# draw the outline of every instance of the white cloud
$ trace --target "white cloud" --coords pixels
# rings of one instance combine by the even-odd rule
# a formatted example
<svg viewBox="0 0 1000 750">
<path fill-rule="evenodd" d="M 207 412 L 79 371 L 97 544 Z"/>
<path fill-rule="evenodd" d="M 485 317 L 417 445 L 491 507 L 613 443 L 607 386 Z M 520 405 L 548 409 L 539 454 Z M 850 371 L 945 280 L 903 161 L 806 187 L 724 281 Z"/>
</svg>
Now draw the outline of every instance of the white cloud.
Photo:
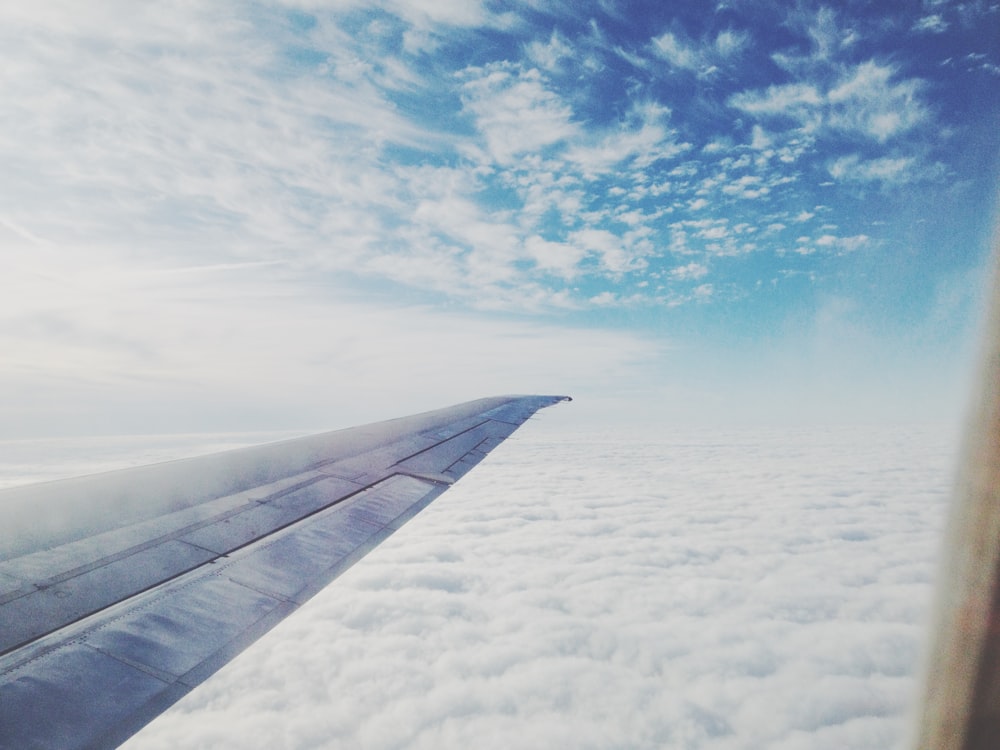
<svg viewBox="0 0 1000 750">
<path fill-rule="evenodd" d="M 752 134 L 751 147 L 757 150 L 762 151 L 768 149 L 772 146 L 773 140 L 760 125 L 755 124 L 752 129 Z"/>
<path fill-rule="evenodd" d="M 784 25 L 809 40 L 809 50 L 807 54 L 778 52 L 772 55 L 773 62 L 791 72 L 802 74 L 822 69 L 856 44 L 859 39 L 857 32 L 844 22 L 833 7 L 801 4 L 794 8 L 789 8 L 784 15 Z"/>
<path fill-rule="evenodd" d="M 609 272 L 616 275 L 643 267 L 645 263 L 632 248 L 626 246 L 622 238 L 604 229 L 587 228 L 573 232 L 569 236 L 569 241 L 597 254 L 603 267 Z"/>
<path fill-rule="evenodd" d="M 723 57 L 729 57 L 737 54 L 743 51 L 749 42 L 749 35 L 744 32 L 740 32 L 729 30 L 724 30 L 717 35 L 715 42 L 715 49 L 718 54 Z"/>
<path fill-rule="evenodd" d="M 534 69 L 523 71 L 502 63 L 489 65 L 484 68 L 467 70 L 464 74 L 467 80 L 463 84 L 463 104 L 475 119 L 479 131 L 485 139 L 491 158 L 499 164 L 509 164 L 520 154 L 536 151 L 569 138 L 577 133 L 577 128 L 571 121 L 572 109 L 555 93 L 547 89 L 540 73 Z"/>
<path fill-rule="evenodd" d="M 921 86 L 919 82 L 913 79 L 893 82 L 897 72 L 895 68 L 868 61 L 858 66 L 843 77 L 839 83 L 828 92 L 828 101 L 833 106 L 828 123 L 836 128 L 864 133 L 882 143 L 894 135 L 905 132 L 927 119 L 928 112 L 920 97 Z"/>
<path fill-rule="evenodd" d="M 562 59 L 574 57 L 574 49 L 563 36 L 554 30 L 547 43 L 532 41 L 527 46 L 528 57 L 536 64 L 544 70 L 553 71 L 559 69 Z"/>
<path fill-rule="evenodd" d="M 674 67 L 685 69 L 696 69 L 700 64 L 700 57 L 693 46 L 680 40 L 675 34 L 667 31 L 652 40 L 652 45 L 655 52 Z"/>
<path fill-rule="evenodd" d="M 681 34 L 666 31 L 651 40 L 652 53 L 675 68 L 694 72 L 701 77 L 707 77 L 719 72 L 720 66 L 727 65 L 734 58 L 739 57 L 749 44 L 750 38 L 746 32 L 729 29 L 719 32 L 714 39 L 709 37 L 699 41 L 692 40 Z"/>
<path fill-rule="evenodd" d="M 553 273 L 565 279 L 571 279 L 577 276 L 580 272 L 579 264 L 586 255 L 584 249 L 577 245 L 570 243 L 548 241 L 536 235 L 528 238 L 525 243 L 527 251 L 539 268 Z"/>
<path fill-rule="evenodd" d="M 670 271 L 670 276 L 679 280 L 696 280 L 705 276 L 708 272 L 707 267 L 699 263 L 692 262 L 682 266 L 678 266 Z"/>
<path fill-rule="evenodd" d="M 848 237 L 842 237 L 829 234 L 825 234 L 815 239 L 815 245 L 825 249 L 829 249 L 838 250 L 842 252 L 853 252 L 869 244 L 871 238 L 863 234 L 856 235 Z"/>
<path fill-rule="evenodd" d="M 747 91 L 736 94 L 730 100 L 730 105 L 747 113 L 763 117 L 774 116 L 788 117 L 805 122 L 811 117 L 816 108 L 822 104 L 822 96 L 814 85 L 803 83 L 771 85 L 765 91 Z"/>
<path fill-rule="evenodd" d="M 841 181 L 866 182 L 904 183 L 915 178 L 916 159 L 912 157 L 884 157 L 862 161 L 857 155 L 849 155 L 836 160 L 829 165 L 828 170 L 831 176 Z"/>
<path fill-rule="evenodd" d="M 688 150 L 691 144 L 676 142 L 676 132 L 666 126 L 670 113 L 669 109 L 654 102 L 635 103 L 620 129 L 603 133 L 599 131 L 590 137 L 579 137 L 564 156 L 588 177 L 607 172 L 620 163 L 631 160 L 639 168 L 645 167 L 660 159 L 669 159 Z"/>
<path fill-rule="evenodd" d="M 724 194 L 737 196 L 747 199 L 754 199 L 766 195 L 770 192 L 770 188 L 766 185 L 762 185 L 762 178 L 756 175 L 745 175 L 728 182 L 721 187 L 721 190 Z"/>
<path fill-rule="evenodd" d="M 809 20 L 807 28 L 808 33 L 811 38 L 816 56 L 822 59 L 829 59 L 842 49 L 849 47 L 857 40 L 853 30 L 842 28 L 837 17 L 835 9 L 827 6 L 822 6 L 817 9 L 814 17 Z"/>
<path fill-rule="evenodd" d="M 717 225 L 703 229 L 699 234 L 702 238 L 709 239 L 721 239 L 729 236 L 729 230 L 724 222 Z"/>
<path fill-rule="evenodd" d="M 922 17 L 913 25 L 912 30 L 918 32 L 924 32 L 937 34 L 945 32 L 949 27 L 948 22 L 939 14 L 931 14 Z"/>
<path fill-rule="evenodd" d="M 617 295 L 609 291 L 605 291 L 589 299 L 590 303 L 599 307 L 603 307 L 615 305 L 619 302 Z"/>
<path fill-rule="evenodd" d="M 483 27 L 503 28 L 509 25 L 510 19 L 507 14 L 494 12 L 481 0 L 444 0 L 440 2 L 429 2 L 425 0 L 383 0 L 373 3 L 362 0 L 335 0 L 331 2 L 304 0 L 278 0 L 277 4 L 299 11 L 328 12 L 370 11 L 375 7 L 390 13 L 402 22 L 405 29 L 402 35 L 404 49 L 411 54 L 434 51 L 440 46 L 442 36 L 453 28 L 468 28 Z"/>
<path fill-rule="evenodd" d="M 907 132 L 926 121 L 930 115 L 923 101 L 921 82 L 915 79 L 896 80 L 897 68 L 870 60 L 843 70 L 832 85 L 822 88 L 811 82 L 801 82 L 773 85 L 763 90 L 748 90 L 733 95 L 728 102 L 730 106 L 760 118 L 775 120 L 790 119 L 797 121 L 799 129 L 805 133 L 813 133 L 821 127 L 864 135 L 880 143 Z"/>
</svg>

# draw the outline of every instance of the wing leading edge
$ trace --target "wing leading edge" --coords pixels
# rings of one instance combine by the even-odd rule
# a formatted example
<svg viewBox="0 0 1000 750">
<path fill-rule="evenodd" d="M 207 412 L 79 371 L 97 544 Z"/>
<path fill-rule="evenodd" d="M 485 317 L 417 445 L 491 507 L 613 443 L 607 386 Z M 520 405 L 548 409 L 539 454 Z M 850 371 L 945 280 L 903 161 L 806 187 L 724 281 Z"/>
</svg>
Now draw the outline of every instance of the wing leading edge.
<svg viewBox="0 0 1000 750">
<path fill-rule="evenodd" d="M 246 648 L 423 509 L 538 410 L 567 398 L 552 395 L 483 399 L 411 417 L 264 446 L 0 492 L 0 723 L 0 748 L 103 748 L 117 746 Z"/>
</svg>

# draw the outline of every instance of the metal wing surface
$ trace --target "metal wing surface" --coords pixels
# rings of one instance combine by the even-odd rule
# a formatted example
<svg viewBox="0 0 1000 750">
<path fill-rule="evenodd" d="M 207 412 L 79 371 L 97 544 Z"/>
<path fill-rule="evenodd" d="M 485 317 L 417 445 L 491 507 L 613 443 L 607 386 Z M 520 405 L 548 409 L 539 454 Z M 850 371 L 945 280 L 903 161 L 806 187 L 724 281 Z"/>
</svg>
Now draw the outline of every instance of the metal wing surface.
<svg viewBox="0 0 1000 750">
<path fill-rule="evenodd" d="M 118 745 L 234 657 L 380 543 L 455 482 L 539 409 L 563 400 L 561 396 L 492 397 L 405 418 L 268 445 L 0 492 L 0 748 L 106 748 Z"/>
</svg>

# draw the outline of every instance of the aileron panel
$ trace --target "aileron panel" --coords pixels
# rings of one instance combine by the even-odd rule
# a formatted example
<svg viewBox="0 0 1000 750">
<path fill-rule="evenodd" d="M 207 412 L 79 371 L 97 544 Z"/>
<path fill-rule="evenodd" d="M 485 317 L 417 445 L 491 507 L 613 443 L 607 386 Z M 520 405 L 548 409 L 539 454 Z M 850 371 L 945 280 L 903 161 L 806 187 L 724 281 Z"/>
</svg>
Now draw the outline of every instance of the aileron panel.
<svg viewBox="0 0 1000 750">
<path fill-rule="evenodd" d="M 120 654 L 131 661 L 177 677 L 185 674 L 279 604 L 278 599 L 234 582 L 218 574 L 213 574 L 168 591 L 164 596 L 148 601 L 145 605 L 118 617 L 85 638 L 89 644 L 104 651 Z"/>
</svg>

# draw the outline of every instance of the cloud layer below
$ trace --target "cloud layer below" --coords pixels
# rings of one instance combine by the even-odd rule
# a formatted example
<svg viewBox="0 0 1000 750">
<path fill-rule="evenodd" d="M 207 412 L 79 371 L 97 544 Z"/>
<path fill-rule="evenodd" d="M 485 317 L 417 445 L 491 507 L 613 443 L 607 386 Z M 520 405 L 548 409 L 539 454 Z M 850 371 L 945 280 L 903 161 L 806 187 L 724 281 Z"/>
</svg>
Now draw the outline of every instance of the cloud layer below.
<svg viewBox="0 0 1000 750">
<path fill-rule="evenodd" d="M 941 430 L 845 429 L 818 431 L 679 431 L 657 435 L 581 433 L 567 406 L 535 420 L 400 532 L 126 746 L 131 750 L 169 748 L 374 748 L 509 747 L 791 749 L 900 747 L 918 666 L 953 446 Z M 33 464 L 30 454 L 54 453 L 37 443 L 21 445 L 21 461 L 0 467 L 7 478 Z M 175 438 L 131 447 L 146 457 L 183 451 L 182 441 Z M 127 460 L 128 447 L 105 441 L 102 468 Z M 238 436 L 217 436 L 186 447 L 239 442 Z"/>
</svg>

